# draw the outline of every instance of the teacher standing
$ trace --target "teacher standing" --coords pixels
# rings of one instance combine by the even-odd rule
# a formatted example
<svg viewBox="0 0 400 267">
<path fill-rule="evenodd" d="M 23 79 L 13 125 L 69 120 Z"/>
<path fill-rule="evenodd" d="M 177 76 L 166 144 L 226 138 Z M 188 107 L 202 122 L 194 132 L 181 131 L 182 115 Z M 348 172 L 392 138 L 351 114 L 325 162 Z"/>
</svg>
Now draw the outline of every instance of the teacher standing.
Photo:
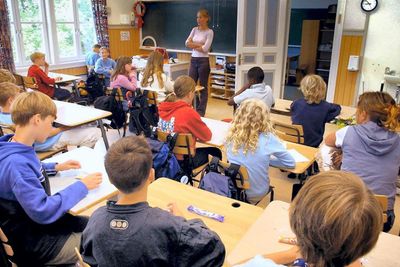
<svg viewBox="0 0 400 267">
<path fill-rule="evenodd" d="M 191 61 L 190 63 L 189 76 L 197 83 L 199 79 L 199 81 L 201 86 L 205 87 L 200 93 L 200 99 L 198 102 L 196 110 L 200 115 L 200 116 L 204 116 L 206 111 L 208 96 L 208 78 L 210 73 L 209 52 L 212 44 L 214 33 L 208 26 L 209 16 L 208 11 L 204 9 L 200 9 L 197 14 L 197 22 L 198 26 L 193 28 L 190 34 L 185 43 L 187 47 L 192 49 Z"/>
</svg>

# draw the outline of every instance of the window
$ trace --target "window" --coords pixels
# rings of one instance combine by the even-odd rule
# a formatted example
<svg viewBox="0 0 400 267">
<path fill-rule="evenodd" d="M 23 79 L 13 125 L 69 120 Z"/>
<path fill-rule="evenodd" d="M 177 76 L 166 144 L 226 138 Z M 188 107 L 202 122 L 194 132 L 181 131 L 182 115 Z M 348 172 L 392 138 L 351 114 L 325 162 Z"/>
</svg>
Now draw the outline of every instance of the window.
<svg viewBox="0 0 400 267">
<path fill-rule="evenodd" d="M 10 12 L 11 31 L 14 59 L 17 67 L 27 66 L 31 64 L 29 57 L 33 52 L 38 51 L 45 52 L 47 61 L 53 64 L 57 64 L 82 60 L 84 59 L 85 55 L 96 41 L 96 36 L 94 26 L 91 4 L 91 0 L 7 0 Z"/>
</svg>

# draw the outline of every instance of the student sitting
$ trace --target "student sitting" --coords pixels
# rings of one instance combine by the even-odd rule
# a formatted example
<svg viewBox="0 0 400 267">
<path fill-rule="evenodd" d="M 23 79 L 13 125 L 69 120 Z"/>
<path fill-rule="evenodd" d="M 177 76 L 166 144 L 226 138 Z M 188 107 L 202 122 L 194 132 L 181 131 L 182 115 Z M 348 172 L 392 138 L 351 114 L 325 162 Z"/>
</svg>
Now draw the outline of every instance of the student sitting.
<svg viewBox="0 0 400 267">
<path fill-rule="evenodd" d="M 248 71 L 247 76 L 249 83 L 243 87 L 232 97 L 228 101 L 228 105 L 240 105 L 244 101 L 248 99 L 255 98 L 262 100 L 267 106 L 269 110 L 275 103 L 272 90 L 270 86 L 266 85 L 263 81 L 264 81 L 264 74 L 263 70 L 259 67 L 253 67 Z"/>
<path fill-rule="evenodd" d="M 287 251 L 270 254 L 263 256 L 257 256 L 247 263 L 235 267 L 242 267 L 283 266 L 273 263 L 286 264 L 294 264 L 289 266 L 299 266 L 328 267 L 361 266 L 360 258 L 370 252 L 377 242 L 383 222 L 381 207 L 371 192 L 357 176 L 353 174 L 339 171 L 328 171 L 312 177 L 307 181 L 291 205 L 289 213 L 290 226 L 297 238 L 297 245 Z"/>
<path fill-rule="evenodd" d="M 109 49 L 106 47 L 101 47 L 100 50 L 100 55 L 101 57 L 96 61 L 94 71 L 98 74 L 104 75 L 105 77 L 105 86 L 109 87 L 110 83 L 110 78 L 112 73 L 116 66 L 116 62 L 113 59 L 109 58 Z"/>
<path fill-rule="evenodd" d="M 287 151 L 274 132 L 269 116 L 269 111 L 267 106 L 262 100 L 256 99 L 250 99 L 244 101 L 237 110 L 227 137 L 226 138 L 227 157 L 229 162 L 238 164 L 246 167 L 249 174 L 250 185 L 250 189 L 246 190 L 246 194 L 249 202 L 255 204 L 261 200 L 269 190 L 270 183 L 268 173 L 269 165 L 273 165 L 278 167 L 291 168 L 295 168 L 295 162 L 293 158 Z"/>
<path fill-rule="evenodd" d="M 91 73 L 94 69 L 96 61 L 100 58 L 99 52 L 101 47 L 99 44 L 94 44 L 92 48 L 92 51 L 88 52 L 85 60 L 88 71 L 88 73 Z"/>
<path fill-rule="evenodd" d="M 15 260 L 18 266 L 37 266 L 67 264 L 74 264 L 76 260 L 74 247 L 79 247 L 81 234 L 87 222 L 86 218 L 72 216 L 66 213 L 88 194 L 88 190 L 97 188 L 102 181 L 101 173 L 91 174 L 81 180 L 76 182 L 55 194 L 51 195 L 49 182 L 47 176 L 65 170 L 80 168 L 80 163 L 72 160 L 62 163 L 41 163 L 38 159 L 32 146 L 34 142 L 43 142 L 47 139 L 57 112 L 56 107 L 52 100 L 44 94 L 35 91 L 27 93 L 23 93 L 16 98 L 11 108 L 12 118 L 16 126 L 15 135 L 6 135 L 0 138 L 0 222 L 1 228 L 7 236 L 15 254 Z"/>
<path fill-rule="evenodd" d="M 174 91 L 167 96 L 165 102 L 160 103 L 159 107 L 158 107 L 160 119 L 158 124 L 158 128 L 163 131 L 166 132 L 189 133 L 193 135 L 194 140 L 206 141 L 211 140 L 212 134 L 210 130 L 207 126 L 201 119 L 200 115 L 195 111 L 191 105 L 193 101 L 195 93 L 195 83 L 192 78 L 186 75 L 177 78 L 174 84 Z M 222 153 L 218 148 L 212 147 L 207 147 L 203 148 L 197 148 L 193 161 L 194 168 L 198 167 L 208 162 L 208 155 L 210 155 L 222 158 Z M 179 155 L 177 155 L 178 160 L 184 159 Z M 191 146 L 196 147 L 196 141 Z"/>
<path fill-rule="evenodd" d="M 81 146 L 94 147 L 96 143 L 100 138 L 100 130 L 94 127 L 81 127 L 73 128 L 61 126 L 57 128 L 52 127 L 49 132 L 49 136 L 43 143 L 35 142 L 34 147 L 35 151 L 47 151 L 53 149 L 58 149 L 67 146 Z M 13 83 L 5 82 L 0 83 L 0 105 L 1 109 L 0 116 L 0 123 L 9 125 L 13 125 L 11 111 L 11 107 L 14 100 L 19 94 L 21 89 Z"/>
<path fill-rule="evenodd" d="M 38 91 L 42 92 L 52 98 L 59 100 L 66 100 L 71 97 L 71 93 L 67 90 L 55 87 L 55 82 L 63 80 L 61 77 L 51 78 L 48 76 L 49 68 L 49 64 L 45 60 L 45 54 L 39 52 L 35 52 L 29 57 L 33 63 L 28 70 L 28 77 L 32 77 L 36 79 L 36 84 L 38 87 Z M 41 67 L 44 67 L 44 71 L 43 71 Z"/>
<path fill-rule="evenodd" d="M 225 255 L 224 245 L 216 233 L 208 229 L 206 225 L 199 219 L 189 220 L 184 219 L 175 204 L 168 204 L 170 212 L 157 208 L 151 208 L 147 202 L 148 187 L 154 180 L 154 169 L 152 169 L 152 155 L 151 150 L 145 138 L 136 136 L 130 136 L 119 140 L 110 147 L 105 158 L 105 168 L 111 183 L 119 190 L 118 202 L 109 201 L 106 207 L 102 207 L 95 211 L 90 218 L 87 226 L 83 233 L 82 244 L 84 261 L 92 266 L 222 266 Z"/>
<path fill-rule="evenodd" d="M 131 58 L 127 57 L 121 57 L 117 59 L 116 69 L 112 72 L 111 81 L 110 87 L 115 88 L 121 88 L 124 100 L 126 97 L 126 93 L 129 89 L 129 91 L 135 91 L 137 88 L 137 74 L 133 66 L 132 67 L 132 62 Z M 124 103 L 124 110 L 128 109 L 126 100 Z"/>
<path fill-rule="evenodd" d="M 336 132 L 331 134 L 326 137 L 325 142 L 328 146 L 341 148 L 343 153 L 342 158 L 341 170 L 352 172 L 358 175 L 375 194 L 387 195 L 388 199 L 387 221 L 384 226 L 385 233 L 390 230 L 395 220 L 394 207 L 396 188 L 396 182 L 398 175 L 400 164 L 400 138 L 396 131 L 399 127 L 400 109 L 393 99 L 389 94 L 381 92 L 366 92 L 360 96 L 357 107 L 356 120 L 358 125 L 345 127 Z"/>
<path fill-rule="evenodd" d="M 308 146 L 317 147 L 322 143 L 325 128 L 325 124 L 333 119 L 340 114 L 341 108 L 339 105 L 330 103 L 324 100 L 326 92 L 326 85 L 323 79 L 317 75 L 307 75 L 301 80 L 300 88 L 305 98 L 294 101 L 291 106 L 291 112 L 292 124 L 303 125 L 304 135 L 304 144 Z"/>
<path fill-rule="evenodd" d="M 146 90 L 161 91 L 165 91 L 166 95 L 173 92 L 173 83 L 169 77 L 164 73 L 163 67 L 164 57 L 160 52 L 154 51 L 149 56 L 146 67 L 143 73 L 140 74 L 141 85 L 142 89 Z"/>
</svg>

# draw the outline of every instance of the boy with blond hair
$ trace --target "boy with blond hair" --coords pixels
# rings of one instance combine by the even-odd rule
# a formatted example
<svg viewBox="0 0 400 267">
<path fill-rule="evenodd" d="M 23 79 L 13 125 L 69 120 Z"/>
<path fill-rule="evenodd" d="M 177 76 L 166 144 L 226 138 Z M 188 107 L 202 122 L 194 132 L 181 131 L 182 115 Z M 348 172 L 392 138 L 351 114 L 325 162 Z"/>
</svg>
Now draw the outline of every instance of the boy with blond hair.
<svg viewBox="0 0 400 267">
<path fill-rule="evenodd" d="M 291 116 L 293 124 L 302 125 L 304 132 L 304 144 L 308 146 L 318 147 L 322 141 L 325 129 L 325 124 L 333 119 L 340 114 L 341 110 L 340 105 L 335 104 L 325 101 L 326 89 L 326 84 L 320 76 L 316 75 L 307 75 L 302 80 L 300 84 L 300 88 L 304 96 L 304 98 L 294 101 L 291 106 Z"/>
<path fill-rule="evenodd" d="M 27 76 L 35 78 L 37 87 L 38 85 L 38 91 L 39 91 L 47 95 L 52 98 L 59 100 L 67 100 L 72 96 L 68 90 L 55 87 L 55 82 L 61 80 L 61 77 L 51 78 L 48 76 L 49 70 L 49 65 L 45 59 L 45 54 L 38 52 L 34 52 L 30 57 L 33 64 L 29 67 Z M 42 68 L 42 67 L 44 67 L 44 72 Z"/>
<path fill-rule="evenodd" d="M 117 266 L 121 267 L 132 266 L 222 266 L 225 256 L 225 248 L 217 234 L 212 231 L 199 219 L 189 220 L 184 219 L 174 204 L 168 204 L 170 212 L 157 208 L 151 208 L 147 202 L 148 187 L 154 180 L 154 169 L 152 169 L 152 155 L 151 150 L 145 138 L 136 136 L 131 136 L 119 140 L 110 147 L 105 158 L 105 168 L 111 183 L 119 190 L 118 202 L 108 202 L 106 207 L 102 207 L 95 211 L 89 220 L 88 225 L 83 234 L 82 241 L 84 261 L 93 266 Z"/>
<path fill-rule="evenodd" d="M 43 163 L 39 161 L 32 146 L 34 142 L 44 142 L 48 136 L 53 122 L 56 117 L 56 107 L 52 100 L 44 94 L 35 91 L 20 94 L 13 103 L 11 109 L 12 119 L 16 126 L 15 134 L 6 135 L 0 138 L 0 200 L 0 225 L 14 251 L 13 260 L 20 266 L 37 266 L 67 264 L 72 264 L 77 260 L 73 249 L 80 246 L 80 236 L 87 223 L 87 219 L 82 217 L 74 217 L 66 213 L 88 194 L 88 190 L 97 188 L 102 181 L 101 173 L 93 173 L 52 195 L 50 191 L 48 176 L 61 171 L 80 168 L 80 163 L 72 160 L 62 163 Z"/>
<path fill-rule="evenodd" d="M 94 147 L 97 142 L 100 138 L 100 130 L 94 127 L 81 127 L 73 128 L 61 126 L 57 128 L 53 127 L 50 129 L 49 136 L 43 143 L 37 142 L 34 143 L 34 147 L 35 151 L 47 151 L 51 149 L 58 149 L 67 146 L 81 146 Z M 21 89 L 13 83 L 5 82 L 0 83 L 0 106 L 1 110 L 0 115 L 0 124 L 13 125 L 11 113 L 11 106 L 14 100 L 20 93 Z"/>
</svg>

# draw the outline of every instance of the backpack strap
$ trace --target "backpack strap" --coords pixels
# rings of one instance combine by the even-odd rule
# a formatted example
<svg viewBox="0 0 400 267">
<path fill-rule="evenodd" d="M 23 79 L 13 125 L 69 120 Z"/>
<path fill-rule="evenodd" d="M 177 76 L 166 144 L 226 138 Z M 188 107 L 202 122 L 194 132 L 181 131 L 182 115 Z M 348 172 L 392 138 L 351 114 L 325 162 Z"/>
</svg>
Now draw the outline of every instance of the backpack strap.
<svg viewBox="0 0 400 267">
<path fill-rule="evenodd" d="M 231 177 L 231 180 L 232 178 L 235 183 L 237 179 L 238 181 L 237 177 L 239 174 L 239 179 L 242 185 L 244 184 L 244 180 L 242 175 L 239 171 L 240 167 L 240 165 L 233 163 L 231 163 L 229 167 L 225 170 L 225 175 Z M 235 185 L 236 187 L 236 184 Z"/>
<path fill-rule="evenodd" d="M 167 137 L 166 143 L 167 143 L 170 150 L 172 152 L 175 146 L 177 139 L 179 135 L 178 133 L 170 133 Z"/>
<path fill-rule="evenodd" d="M 219 168 L 219 160 L 221 160 L 217 157 L 213 156 L 210 163 L 209 164 L 209 171 L 219 173 L 218 166 Z"/>
</svg>

